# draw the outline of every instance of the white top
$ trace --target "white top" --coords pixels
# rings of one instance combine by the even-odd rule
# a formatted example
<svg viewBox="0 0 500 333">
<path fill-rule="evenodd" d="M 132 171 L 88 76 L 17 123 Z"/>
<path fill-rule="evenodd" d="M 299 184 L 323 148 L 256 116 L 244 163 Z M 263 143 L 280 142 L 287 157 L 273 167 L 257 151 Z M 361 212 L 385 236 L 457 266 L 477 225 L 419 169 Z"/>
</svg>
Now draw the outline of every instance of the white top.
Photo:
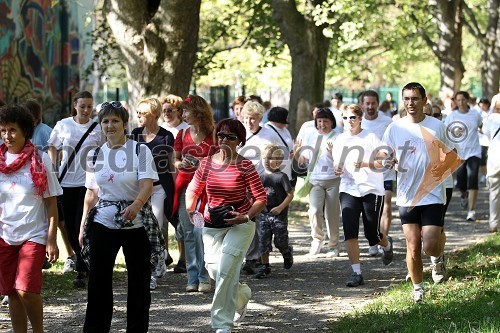
<svg viewBox="0 0 500 333">
<path fill-rule="evenodd" d="M 330 109 L 332 112 L 336 121 L 336 125 L 335 129 L 339 134 L 344 132 L 344 126 L 338 125 L 341 123 L 343 123 L 342 115 L 342 111 L 338 109 L 331 107 L 330 108 Z"/>
<path fill-rule="evenodd" d="M 478 134 L 479 138 L 479 142 L 481 146 L 485 146 L 488 147 L 489 145 L 489 138 L 484 134 L 480 132 Z M 486 122 L 488 118 L 491 113 L 489 112 L 485 112 L 481 110 L 479 110 L 479 113 L 481 116 L 483 124 Z M 479 129 L 478 130 L 479 132 Z"/>
<path fill-rule="evenodd" d="M 85 124 L 80 124 L 74 121 L 73 117 L 68 117 L 57 122 L 49 138 L 48 143 L 62 150 L 62 160 L 59 169 L 59 174 L 62 172 L 72 152 L 84 134 L 92 124 L 94 120 L 90 120 Z M 100 125 L 97 125 L 88 136 L 83 143 L 80 149 L 76 155 L 61 183 L 62 187 L 77 187 L 84 186 L 85 182 L 85 158 L 90 149 L 100 146 L 104 141 L 104 137 L 101 130 Z"/>
<path fill-rule="evenodd" d="M 175 139 L 180 130 L 187 129 L 189 126 L 190 125 L 183 121 L 180 124 L 175 127 L 170 127 L 167 122 L 163 122 L 160 126 L 166 129 L 172 133 L 174 138 Z"/>
<path fill-rule="evenodd" d="M 492 113 L 488 118 L 483 127 L 483 133 L 490 139 L 490 144 L 488 153 L 489 157 L 487 161 L 487 176 L 499 175 L 497 174 L 500 173 L 500 158 L 497 156 L 500 156 L 500 133 L 499 131 L 493 139 L 493 137 L 497 131 L 500 127 L 500 113 Z"/>
<path fill-rule="evenodd" d="M 309 177 L 309 181 L 314 185 L 319 184 L 319 181 L 339 178 L 334 174 L 333 158 L 331 154 L 326 150 L 328 142 L 334 142 L 339 134 L 335 129 L 325 135 L 319 134 L 317 130 L 314 134 L 308 136 L 306 141 L 302 146 L 301 151 L 301 155 L 307 159 L 308 159 L 309 163 L 314 163 L 313 156 L 317 154 L 316 162 L 312 171 Z"/>
<path fill-rule="evenodd" d="M 464 160 L 474 156 L 480 158 L 481 158 L 481 148 L 479 142 L 478 129 L 482 124 L 482 117 L 474 110 L 469 110 L 468 112 L 464 113 L 455 110 L 448 115 L 444 122 L 446 126 L 448 135 L 451 140 L 457 144 L 459 156 Z M 462 128 L 464 134 L 458 136 L 453 132 L 457 128 Z"/>
<path fill-rule="evenodd" d="M 262 127 L 255 135 L 247 130 L 247 140 L 244 146 L 238 150 L 238 153 L 244 157 L 250 160 L 254 165 L 258 174 L 264 172 L 265 168 L 262 162 L 262 154 L 265 148 L 269 144 L 282 145 L 282 143 L 275 133 L 275 132 L 268 128 Z"/>
<path fill-rule="evenodd" d="M 309 135 L 317 133 L 317 129 L 316 129 L 314 120 L 310 120 L 303 123 L 296 137 L 297 141 L 302 140 L 303 143 Z"/>
<path fill-rule="evenodd" d="M 139 179 L 151 179 L 155 181 L 159 180 L 154 163 L 151 151 L 147 146 L 141 144 L 138 154 L 136 148 L 137 142 L 131 140 L 127 140 L 124 146 L 114 149 L 108 147 L 107 143 L 103 144 L 100 150 L 94 167 L 92 162 L 94 155 L 94 150 L 90 151 L 88 155 L 89 167 L 86 174 L 85 186 L 90 189 L 98 189 L 98 195 L 100 199 L 111 201 L 135 201 L 139 192 Z M 117 228 L 113 220 L 114 216 L 117 212 L 117 208 L 113 206 L 98 209 L 94 221 L 99 223 L 111 229 Z M 134 227 L 138 227 L 142 226 L 142 220 L 139 213 L 134 222 Z"/>
<path fill-rule="evenodd" d="M 432 178 L 430 170 L 431 166 L 438 161 L 440 155 L 440 151 L 437 147 L 438 140 L 451 149 L 455 147 L 454 143 L 450 141 L 446 132 L 446 128 L 442 122 L 432 117 L 426 116 L 424 120 L 419 123 L 411 123 L 407 117 L 398 120 L 389 125 L 385 133 L 382 141 L 392 148 L 395 152 L 398 163 L 397 184 L 397 196 L 396 205 L 406 207 L 445 203 L 445 194 L 444 179 L 437 182 Z"/>
<path fill-rule="evenodd" d="M 341 175 L 340 192 L 344 192 L 356 197 L 362 197 L 368 194 L 373 194 L 382 196 L 385 194 L 384 183 L 384 179 L 382 170 L 373 170 L 368 167 L 356 169 L 354 163 L 360 160 L 367 162 L 376 160 L 371 154 L 383 145 L 380 139 L 374 133 L 363 130 L 358 135 L 353 135 L 348 131 L 339 135 L 335 142 L 333 155 L 334 163 L 343 165 L 344 173 Z"/>
<path fill-rule="evenodd" d="M 374 133 L 381 141 L 388 126 L 393 122 L 392 118 L 385 116 L 383 112 L 378 112 L 378 117 L 372 120 L 369 120 L 363 117 L 361 123 L 361 129 Z M 393 169 L 389 169 L 383 173 L 385 181 L 391 181 L 396 179 L 396 173 Z"/>
<path fill-rule="evenodd" d="M 6 242 L 11 245 L 20 245 L 26 241 L 30 241 L 44 245 L 46 244 L 48 233 L 48 219 L 44 198 L 62 195 L 62 189 L 57 179 L 57 175 L 52 170 L 52 164 L 50 159 L 47 154 L 39 151 L 48 176 L 48 184 L 47 189 L 43 194 L 43 198 L 37 194 L 37 191 L 33 183 L 30 170 L 31 162 L 27 163 L 16 172 L 9 174 L 0 173 L 0 237 Z M 9 165 L 18 157 L 18 154 L 11 154 L 6 151 L 6 164 Z"/>
<path fill-rule="evenodd" d="M 288 177 L 290 181 L 292 172 L 290 154 L 293 150 L 294 143 L 290 132 L 286 127 L 282 129 L 275 126 L 268 121 L 263 127 L 268 129 L 272 132 L 275 137 L 274 140 L 278 146 L 286 148 L 285 155 L 285 157 L 281 166 L 280 170 L 284 172 Z M 272 129 L 276 129 L 279 135 Z M 281 140 L 282 137 L 285 142 Z M 281 134 L 281 138 L 279 136 Z"/>
</svg>

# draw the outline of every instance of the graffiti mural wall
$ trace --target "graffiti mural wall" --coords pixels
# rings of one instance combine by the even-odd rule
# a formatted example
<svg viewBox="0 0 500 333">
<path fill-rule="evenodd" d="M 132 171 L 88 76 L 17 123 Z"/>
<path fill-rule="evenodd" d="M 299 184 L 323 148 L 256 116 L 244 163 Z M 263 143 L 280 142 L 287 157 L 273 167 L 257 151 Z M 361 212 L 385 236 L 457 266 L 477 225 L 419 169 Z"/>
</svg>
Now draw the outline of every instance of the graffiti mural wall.
<svg viewBox="0 0 500 333">
<path fill-rule="evenodd" d="M 0 0 L 0 98 L 6 102 L 12 102 L 21 101 L 26 98 L 35 98 L 42 104 L 44 121 L 50 125 L 69 113 L 69 101 L 71 94 L 79 90 L 80 86 L 85 79 L 80 77 L 85 65 L 85 33 L 81 20 L 89 9 L 82 6 L 82 2 L 68 0 L 62 1 L 40 0 Z M 92 49 L 87 46 L 88 53 Z"/>
</svg>

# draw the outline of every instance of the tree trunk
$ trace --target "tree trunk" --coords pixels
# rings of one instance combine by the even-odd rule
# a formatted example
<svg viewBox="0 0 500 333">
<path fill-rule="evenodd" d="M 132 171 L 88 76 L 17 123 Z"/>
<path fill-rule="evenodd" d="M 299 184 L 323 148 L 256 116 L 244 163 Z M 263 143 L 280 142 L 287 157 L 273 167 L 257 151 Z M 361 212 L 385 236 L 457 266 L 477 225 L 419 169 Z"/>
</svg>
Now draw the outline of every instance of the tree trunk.
<svg viewBox="0 0 500 333">
<path fill-rule="evenodd" d="M 188 93 L 196 56 L 199 27 L 199 16 L 201 0 L 106 0 L 105 9 L 108 22 L 125 59 L 129 94 L 129 104 L 133 108 L 142 97 L 159 97 L 170 93 L 184 97 Z"/>
<path fill-rule="evenodd" d="M 304 121 L 309 119 L 308 109 L 311 104 L 323 101 L 324 88 L 326 65 L 330 41 L 323 33 L 323 26 L 316 26 L 312 19 L 307 18 L 298 11 L 296 5 L 295 0 L 272 0 L 273 17 L 279 27 L 285 42 L 290 50 L 292 62 L 292 82 L 289 106 L 289 114 L 290 130 L 294 136 L 297 130 Z M 316 1 L 320 3 L 323 1 Z"/>
<path fill-rule="evenodd" d="M 481 73 L 482 93 L 482 97 L 490 99 L 499 92 L 500 70 L 500 0 L 489 0 L 488 21 L 488 25 L 482 49 Z"/>
</svg>

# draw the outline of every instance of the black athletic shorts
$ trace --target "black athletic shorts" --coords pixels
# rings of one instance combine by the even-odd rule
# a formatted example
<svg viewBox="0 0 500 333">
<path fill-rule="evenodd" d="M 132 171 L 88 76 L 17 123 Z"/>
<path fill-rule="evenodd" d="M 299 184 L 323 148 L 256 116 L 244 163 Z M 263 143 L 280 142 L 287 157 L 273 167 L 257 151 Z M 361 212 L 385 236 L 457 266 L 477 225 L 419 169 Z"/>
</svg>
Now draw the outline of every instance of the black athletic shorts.
<svg viewBox="0 0 500 333">
<path fill-rule="evenodd" d="M 429 204 L 431 205 L 426 205 L 411 207 L 399 207 L 400 218 L 402 224 L 418 224 L 421 226 L 427 226 L 429 225 L 443 227 L 444 225 L 443 213 L 444 209 L 444 204 Z"/>
</svg>

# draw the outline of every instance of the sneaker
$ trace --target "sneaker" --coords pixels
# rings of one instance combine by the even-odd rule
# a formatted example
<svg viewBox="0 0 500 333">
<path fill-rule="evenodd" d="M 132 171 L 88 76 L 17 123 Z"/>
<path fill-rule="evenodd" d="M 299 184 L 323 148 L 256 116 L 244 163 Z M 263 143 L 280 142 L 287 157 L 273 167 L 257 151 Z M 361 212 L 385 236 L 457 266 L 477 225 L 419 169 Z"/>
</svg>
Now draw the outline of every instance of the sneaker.
<svg viewBox="0 0 500 333">
<path fill-rule="evenodd" d="M 234 317 L 233 322 L 236 324 L 240 323 L 246 316 L 247 310 L 247 305 L 246 305 L 241 309 L 236 311 Z"/>
<path fill-rule="evenodd" d="M 415 289 L 417 290 L 413 290 L 413 298 L 414 302 L 418 303 L 423 301 L 424 295 L 424 289 Z"/>
<path fill-rule="evenodd" d="M 194 284 L 190 284 L 186 286 L 186 292 L 197 292 L 198 290 L 198 285 Z"/>
<path fill-rule="evenodd" d="M 462 209 L 466 209 L 468 206 L 468 200 L 467 196 L 461 196 L 461 200 L 460 204 Z"/>
<path fill-rule="evenodd" d="M 77 276 L 76 277 L 73 282 L 73 286 L 76 288 L 85 288 L 87 283 L 87 277 L 86 273 L 78 272 Z"/>
<path fill-rule="evenodd" d="M 407 282 L 410 282 L 411 280 L 411 274 L 408 272 L 405 278 L 406 283 Z"/>
<path fill-rule="evenodd" d="M 4 296 L 4 297 L 1 302 L 0 304 L 3 306 L 7 306 L 9 303 L 9 298 L 8 296 Z"/>
<path fill-rule="evenodd" d="M 155 270 L 154 274 L 156 278 L 163 278 L 165 275 L 167 271 L 167 268 L 164 260 L 160 260 Z"/>
<path fill-rule="evenodd" d="M 187 271 L 186 269 L 186 265 L 185 261 L 182 261 L 180 259 L 174 268 L 174 273 L 186 273 Z"/>
<path fill-rule="evenodd" d="M 251 275 L 255 273 L 256 269 L 256 260 L 246 260 L 242 268 L 242 269 L 247 275 Z"/>
<path fill-rule="evenodd" d="M 432 270 L 432 278 L 434 282 L 434 283 L 438 284 L 442 282 L 443 282 L 446 276 L 446 260 L 444 254 L 440 257 L 438 257 L 439 259 L 434 262 L 434 260 L 433 259 Z M 432 259 L 436 258 L 437 259 L 436 257 L 432 257 Z"/>
<path fill-rule="evenodd" d="M 338 248 L 330 248 L 326 254 L 327 257 L 339 257 L 339 252 Z"/>
<path fill-rule="evenodd" d="M 218 328 L 220 329 L 216 329 L 215 333 L 231 333 L 231 329 L 229 328 Z"/>
<path fill-rule="evenodd" d="M 154 290 L 156 289 L 158 285 L 155 277 L 151 276 L 150 281 L 150 290 Z"/>
<path fill-rule="evenodd" d="M 211 292 L 211 282 L 209 281 L 205 281 L 207 282 L 200 282 L 198 286 L 198 291 L 201 292 L 206 293 Z"/>
<path fill-rule="evenodd" d="M 62 274 L 66 274 L 74 271 L 76 266 L 76 255 L 74 254 L 73 256 L 67 257 L 67 258 L 64 264 L 62 272 L 64 273 Z"/>
<path fill-rule="evenodd" d="M 357 273 L 353 272 L 349 280 L 347 281 L 346 286 L 350 287 L 354 287 L 365 284 L 363 278 L 361 274 L 358 275 Z"/>
<path fill-rule="evenodd" d="M 388 265 L 392 262 L 393 258 L 393 241 L 391 236 L 387 236 L 387 239 L 390 245 L 390 249 L 386 251 L 387 250 L 384 250 L 382 256 L 383 264 L 387 266 Z"/>
<path fill-rule="evenodd" d="M 165 261 L 165 266 L 167 267 L 173 263 L 173 259 L 167 251 L 167 253 Z"/>
<path fill-rule="evenodd" d="M 373 245 L 375 246 L 370 246 L 368 251 L 369 255 L 373 257 L 377 256 L 379 252 L 378 245 Z"/>
<path fill-rule="evenodd" d="M 476 219 L 476 217 L 475 210 L 469 210 L 467 216 L 466 220 L 469 221 L 475 221 Z"/>
<path fill-rule="evenodd" d="M 317 239 L 313 239 L 313 240 L 311 243 L 311 245 L 309 253 L 310 256 L 314 256 L 318 255 L 321 251 L 321 247 L 322 243 L 321 241 Z"/>
<path fill-rule="evenodd" d="M 259 266 L 259 267 L 257 270 L 257 272 L 254 277 L 258 279 L 261 279 L 267 277 L 271 272 L 271 267 L 263 264 L 264 265 Z"/>
<path fill-rule="evenodd" d="M 283 258 L 284 262 L 283 267 L 286 269 L 290 269 L 292 266 L 294 261 L 293 254 L 293 247 L 291 246 L 289 246 L 289 248 L 288 252 L 283 254 Z M 261 267 L 264 266 L 263 264 Z"/>
<path fill-rule="evenodd" d="M 45 269 L 49 269 L 53 266 L 52 265 L 48 260 L 48 258 L 45 258 L 44 262 L 42 266 L 42 269 L 47 270 Z"/>
</svg>

